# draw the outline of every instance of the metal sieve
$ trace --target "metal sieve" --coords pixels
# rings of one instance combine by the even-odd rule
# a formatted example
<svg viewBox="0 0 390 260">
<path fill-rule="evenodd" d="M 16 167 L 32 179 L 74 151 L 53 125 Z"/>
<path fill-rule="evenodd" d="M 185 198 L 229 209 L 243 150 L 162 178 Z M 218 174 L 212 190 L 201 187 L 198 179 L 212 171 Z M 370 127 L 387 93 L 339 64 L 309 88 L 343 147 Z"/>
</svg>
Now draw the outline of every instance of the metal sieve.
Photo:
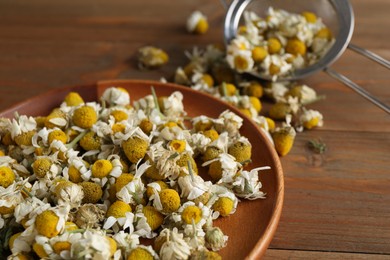
<svg viewBox="0 0 390 260">
<path fill-rule="evenodd" d="M 279 77 L 278 80 L 283 81 L 292 81 L 304 78 L 319 71 L 324 71 L 329 75 L 343 83 L 385 111 L 390 114 L 390 107 L 381 101 L 361 87 L 346 77 L 331 69 L 330 65 L 338 59 L 342 55 L 346 48 L 348 48 L 390 69 L 390 62 L 379 56 L 371 52 L 350 43 L 354 28 L 354 15 L 352 7 L 348 0 L 255 0 L 232 0 L 229 5 L 225 0 L 220 0 L 227 10 L 224 23 L 224 36 L 226 45 L 236 36 L 238 28 L 240 24 L 242 15 L 245 10 L 251 10 L 257 13 L 258 15 L 263 16 L 268 8 L 271 7 L 278 9 L 282 9 L 294 13 L 300 13 L 303 11 L 311 11 L 317 14 L 330 29 L 335 36 L 335 42 L 323 57 L 314 64 L 304 68 L 295 70 L 292 74 L 284 77 Z M 261 79 L 272 80 L 270 76 L 257 73 L 250 73 L 251 75 Z"/>
</svg>

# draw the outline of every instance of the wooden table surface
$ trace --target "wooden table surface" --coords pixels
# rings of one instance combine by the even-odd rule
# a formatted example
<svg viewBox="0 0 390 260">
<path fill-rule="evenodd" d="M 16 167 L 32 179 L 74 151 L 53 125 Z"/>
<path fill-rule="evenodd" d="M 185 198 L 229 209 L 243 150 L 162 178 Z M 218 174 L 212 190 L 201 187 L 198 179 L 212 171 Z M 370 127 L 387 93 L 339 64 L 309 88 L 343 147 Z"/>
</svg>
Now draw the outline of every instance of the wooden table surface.
<svg viewBox="0 0 390 260">
<path fill-rule="evenodd" d="M 211 43 L 222 43 L 222 25 L 225 11 L 218 0 L 145 0 L 85 0 L 81 1 L 67 0 L 0 0 L 0 111 L 15 103 L 53 88 L 98 81 L 104 79 L 152 79 L 169 78 L 177 67 L 186 63 L 185 50 L 190 50 L 195 46 L 203 47 Z M 303 81 L 327 97 L 325 101 L 318 102 L 311 107 L 324 113 L 325 124 L 322 128 L 299 134 L 291 153 L 281 159 L 285 174 L 285 198 L 283 211 L 277 231 L 264 258 L 269 259 L 390 259 L 390 116 L 348 88 L 321 72 Z M 356 21 L 352 42 L 390 59 L 390 0 L 352 0 Z M 390 72 L 349 50 L 332 66 L 364 87 L 390 105 Z M 141 71 L 137 69 L 135 55 L 137 49 L 147 44 L 158 46 L 170 54 L 169 64 L 155 71 Z M 193 10 L 199 10 L 206 14 L 210 23 L 210 31 L 205 35 L 199 36 L 187 34 L 184 23 Z M 321 138 L 328 147 L 327 153 L 320 155 L 313 154 L 306 147 L 307 141 L 313 138 Z"/>
</svg>

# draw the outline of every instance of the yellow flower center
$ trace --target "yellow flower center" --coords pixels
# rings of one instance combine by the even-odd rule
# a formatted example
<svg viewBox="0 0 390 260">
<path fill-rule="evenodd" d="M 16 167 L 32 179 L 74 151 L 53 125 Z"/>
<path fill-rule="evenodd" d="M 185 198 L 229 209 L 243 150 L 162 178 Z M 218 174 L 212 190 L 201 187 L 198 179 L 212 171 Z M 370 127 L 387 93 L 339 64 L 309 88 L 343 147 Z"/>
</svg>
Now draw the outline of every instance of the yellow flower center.
<svg viewBox="0 0 390 260">
<path fill-rule="evenodd" d="M 110 206 L 107 211 L 106 216 L 108 217 L 112 216 L 116 218 L 125 217 L 125 216 L 127 212 L 131 212 L 132 210 L 130 205 L 122 201 L 118 201 L 120 200 L 116 201 L 112 204 Z"/>
<path fill-rule="evenodd" d="M 240 55 L 238 55 L 234 57 L 234 65 L 237 70 L 242 70 L 240 71 L 248 69 L 249 64 L 248 60 L 249 59 L 245 57 Z"/>
<path fill-rule="evenodd" d="M 280 42 L 277 38 L 271 38 L 267 40 L 268 44 L 268 51 L 270 54 L 274 54 L 279 53 L 280 49 L 281 51 L 282 46 Z"/>
<path fill-rule="evenodd" d="M 0 186 L 6 188 L 11 185 L 14 181 L 15 179 L 15 175 L 13 171 L 10 167 L 6 166 L 2 166 L 1 168 L 0 166 Z"/>
<path fill-rule="evenodd" d="M 289 39 L 285 48 L 287 53 L 289 53 L 293 55 L 300 55 L 302 56 L 306 54 L 306 47 L 305 43 L 298 39 Z"/>
<path fill-rule="evenodd" d="M 129 119 L 128 118 L 128 114 L 122 110 L 113 110 L 111 113 L 112 117 L 113 116 L 115 120 L 115 122 L 119 122 L 125 120 Z"/>
<path fill-rule="evenodd" d="M 27 146 L 31 146 L 32 144 L 32 138 L 36 132 L 37 131 L 32 130 L 32 131 L 25 132 L 19 135 L 14 138 L 16 144 L 20 146 L 23 145 Z"/>
<path fill-rule="evenodd" d="M 221 197 L 214 203 L 213 208 L 214 210 L 219 212 L 221 216 L 225 217 L 229 215 L 233 210 L 234 204 L 233 200 L 227 197 Z"/>
<path fill-rule="evenodd" d="M 66 241 L 60 241 L 56 242 L 53 246 L 53 249 L 56 254 L 60 255 L 61 252 L 66 250 L 70 251 L 71 247 L 72 244 L 70 242 Z"/>
<path fill-rule="evenodd" d="M 82 148 L 87 151 L 94 150 L 99 150 L 101 146 L 101 139 L 95 132 L 91 131 L 90 131 L 82 137 L 79 143 Z"/>
<path fill-rule="evenodd" d="M 105 159 L 101 159 L 96 161 L 95 162 L 92 166 L 91 170 L 92 174 L 93 177 L 98 178 L 103 178 L 109 175 L 113 168 L 113 166 L 111 162 Z"/>
<path fill-rule="evenodd" d="M 139 127 L 140 127 L 143 132 L 148 135 L 150 134 L 150 133 L 153 129 L 153 123 L 148 119 L 143 119 L 140 123 Z"/>
<path fill-rule="evenodd" d="M 160 198 L 163 209 L 163 212 L 167 213 L 171 213 L 177 211 L 180 206 L 180 197 L 176 190 L 170 189 L 165 189 L 160 192 Z"/>
<path fill-rule="evenodd" d="M 217 131 L 214 129 L 209 129 L 211 130 L 207 130 L 203 132 L 204 136 L 208 137 L 209 138 L 213 141 L 218 139 L 219 135 Z"/>
<path fill-rule="evenodd" d="M 79 184 L 82 188 L 84 193 L 84 197 L 82 201 L 84 203 L 94 203 L 98 202 L 101 198 L 103 194 L 103 193 L 102 189 L 100 185 L 92 182 L 82 182 Z"/>
<path fill-rule="evenodd" d="M 115 184 L 116 190 L 116 192 L 118 192 L 126 185 L 133 180 L 134 176 L 133 174 L 129 173 L 122 173 L 117 179 Z"/>
<path fill-rule="evenodd" d="M 44 158 L 39 158 L 34 162 L 32 166 L 34 174 L 39 178 L 43 178 L 46 174 L 50 170 L 52 163 L 50 159 L 46 157 L 42 157 Z"/>
<path fill-rule="evenodd" d="M 55 140 L 61 141 L 61 142 L 65 144 L 67 141 L 67 137 L 65 133 L 62 130 L 58 129 L 50 132 L 48 136 L 48 143 L 50 144 Z"/>
<path fill-rule="evenodd" d="M 136 247 L 138 248 L 133 249 L 130 253 L 127 259 L 128 260 L 152 260 L 154 259 L 152 255 L 145 249 L 140 247 Z"/>
<path fill-rule="evenodd" d="M 202 18 L 202 19 L 199 20 L 195 28 L 194 32 L 198 34 L 203 34 L 207 32 L 209 26 L 207 20 Z"/>
<path fill-rule="evenodd" d="M 250 102 L 253 107 L 258 113 L 261 111 L 262 107 L 262 105 L 260 101 L 257 97 L 251 96 L 250 95 L 249 100 Z"/>
<path fill-rule="evenodd" d="M 41 244 L 35 243 L 33 245 L 33 250 L 41 259 L 44 258 L 48 257 L 48 255 L 44 249 L 44 248 Z"/>
<path fill-rule="evenodd" d="M 266 57 L 268 55 L 268 51 L 264 47 L 260 46 L 257 46 L 252 49 L 252 58 L 255 62 L 259 63 L 263 61 Z"/>
<path fill-rule="evenodd" d="M 153 232 L 155 230 L 161 226 L 164 220 L 164 216 L 156 209 L 152 206 L 145 206 L 143 209 L 143 213 L 145 216 L 148 224 L 151 228 Z"/>
<path fill-rule="evenodd" d="M 208 86 L 209 87 L 213 87 L 214 85 L 214 80 L 210 74 L 203 74 L 202 78 L 203 82 L 205 82 Z"/>
<path fill-rule="evenodd" d="M 141 138 L 137 137 L 130 137 L 130 138 L 122 143 L 122 147 L 126 156 L 132 163 L 136 163 L 145 156 L 147 150 L 149 145 L 147 141 Z"/>
<path fill-rule="evenodd" d="M 202 217 L 202 211 L 199 207 L 192 205 L 190 205 L 183 210 L 182 214 L 182 218 L 184 222 L 191 225 L 193 220 L 196 225 L 201 219 Z"/>
<path fill-rule="evenodd" d="M 51 238 L 58 235 L 59 234 L 59 230 L 57 230 L 57 226 L 59 219 L 59 218 L 54 212 L 50 210 L 45 210 L 47 211 L 44 211 L 36 217 L 35 224 L 36 229 L 40 235 L 47 236 L 45 237 Z"/>
<path fill-rule="evenodd" d="M 317 19 L 317 16 L 312 12 L 304 11 L 306 12 L 302 12 L 302 16 L 305 18 L 308 23 L 316 23 Z"/>
<path fill-rule="evenodd" d="M 59 118 L 64 119 L 66 118 L 66 114 L 58 108 L 56 108 L 46 117 L 45 122 L 45 126 L 50 129 L 52 128 L 59 127 L 61 128 L 61 126 L 57 125 L 51 121 L 52 119 Z"/>
<path fill-rule="evenodd" d="M 183 152 L 184 151 L 186 147 L 186 143 L 185 140 L 180 140 L 174 139 L 176 140 L 172 140 L 169 144 L 170 147 L 175 151 L 179 153 Z"/>
<path fill-rule="evenodd" d="M 98 118 L 97 114 L 93 108 L 89 106 L 82 106 L 74 111 L 73 118 L 72 116 L 73 123 L 77 126 L 86 129 L 93 127 L 91 126 L 96 123 Z"/>
<path fill-rule="evenodd" d="M 76 106 L 80 105 L 84 103 L 84 101 L 80 95 L 76 92 L 70 92 L 65 98 L 64 100 L 68 107 L 69 106 Z"/>
</svg>

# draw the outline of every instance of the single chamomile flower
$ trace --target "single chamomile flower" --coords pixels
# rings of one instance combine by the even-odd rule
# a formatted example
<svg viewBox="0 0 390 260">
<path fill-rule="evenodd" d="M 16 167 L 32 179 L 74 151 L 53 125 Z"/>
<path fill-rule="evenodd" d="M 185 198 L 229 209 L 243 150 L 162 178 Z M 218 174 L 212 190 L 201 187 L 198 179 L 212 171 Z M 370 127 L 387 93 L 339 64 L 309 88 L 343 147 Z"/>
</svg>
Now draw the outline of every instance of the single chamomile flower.
<svg viewBox="0 0 390 260">
<path fill-rule="evenodd" d="M 265 198 L 265 193 L 259 190 L 262 188 L 262 183 L 259 181 L 258 172 L 264 170 L 270 169 L 270 167 L 267 166 L 255 168 L 249 171 L 243 170 L 238 173 L 234 180 L 232 184 L 232 188 L 234 192 L 237 197 L 252 200 L 260 198 Z"/>
<path fill-rule="evenodd" d="M 115 87 L 109 87 L 103 92 L 102 99 L 107 105 L 112 106 L 120 106 L 124 107 L 125 106 L 130 105 L 130 96 L 126 89 Z"/>
<path fill-rule="evenodd" d="M 208 26 L 208 23 L 207 18 L 204 14 L 197 10 L 198 11 L 194 11 L 187 20 L 187 28 L 188 32 L 193 33 L 199 34 L 203 34 L 207 32 L 209 24 Z"/>
</svg>

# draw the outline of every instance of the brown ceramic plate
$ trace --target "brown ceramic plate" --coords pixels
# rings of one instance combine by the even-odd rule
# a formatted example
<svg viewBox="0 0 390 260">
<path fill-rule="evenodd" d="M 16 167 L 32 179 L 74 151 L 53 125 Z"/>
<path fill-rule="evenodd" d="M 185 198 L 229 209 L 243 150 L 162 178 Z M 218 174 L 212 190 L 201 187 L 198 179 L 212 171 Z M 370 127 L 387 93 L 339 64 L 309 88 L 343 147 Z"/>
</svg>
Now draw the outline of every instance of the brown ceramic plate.
<svg viewBox="0 0 390 260">
<path fill-rule="evenodd" d="M 262 166 L 271 166 L 271 170 L 260 172 L 260 179 L 263 185 L 262 191 L 267 194 L 267 198 L 251 201 L 243 201 L 239 203 L 236 213 L 228 217 L 219 219 L 214 223 L 221 228 L 225 234 L 229 236 L 227 247 L 220 251 L 224 259 L 256 259 L 261 257 L 265 252 L 276 230 L 281 213 L 283 201 L 284 189 L 283 175 L 279 158 L 272 145 L 258 127 L 250 120 L 233 107 L 209 95 L 184 87 L 173 84 L 167 84 L 154 81 L 120 80 L 104 81 L 91 85 L 76 86 L 52 90 L 44 94 L 34 97 L 16 105 L 0 113 L 0 117 L 12 117 L 16 111 L 21 115 L 23 114 L 32 116 L 45 115 L 61 103 L 68 92 L 76 91 L 87 101 L 96 101 L 107 87 L 115 86 L 128 89 L 132 102 L 151 93 L 151 86 L 154 86 L 157 95 L 169 95 L 174 91 L 181 91 L 184 96 L 184 106 L 189 116 L 205 115 L 216 118 L 222 112 L 229 109 L 244 118 L 244 123 L 241 129 L 241 134 L 248 137 L 253 147 L 251 168 Z"/>
</svg>

